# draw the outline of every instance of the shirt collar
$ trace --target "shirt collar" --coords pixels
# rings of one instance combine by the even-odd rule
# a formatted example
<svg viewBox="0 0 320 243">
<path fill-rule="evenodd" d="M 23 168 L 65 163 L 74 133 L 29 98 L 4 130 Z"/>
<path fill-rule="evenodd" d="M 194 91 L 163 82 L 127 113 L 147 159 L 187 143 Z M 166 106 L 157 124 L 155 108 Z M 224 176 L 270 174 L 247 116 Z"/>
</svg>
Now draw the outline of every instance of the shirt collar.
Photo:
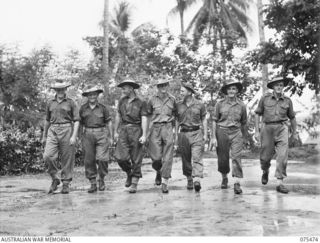
<svg viewBox="0 0 320 243">
<path fill-rule="evenodd" d="M 272 92 L 272 97 L 276 99 L 277 99 L 277 98 L 274 92 Z M 282 92 L 281 95 L 279 98 L 280 99 L 284 99 L 284 95 Z"/>
<path fill-rule="evenodd" d="M 55 95 L 53 100 L 58 101 L 57 96 L 58 95 Z M 67 100 L 67 96 L 65 95 L 62 101 L 66 101 Z"/>
<path fill-rule="evenodd" d="M 192 95 L 191 100 L 191 102 L 189 106 L 190 107 L 195 104 L 195 99 Z M 187 104 L 186 103 L 186 99 L 184 99 L 183 102 L 186 106 Z"/>
<path fill-rule="evenodd" d="M 238 104 L 240 104 L 240 101 L 238 97 L 235 97 L 235 102 Z M 229 98 L 230 97 L 226 97 L 226 99 L 227 103 L 231 104 L 231 102 Z"/>
</svg>

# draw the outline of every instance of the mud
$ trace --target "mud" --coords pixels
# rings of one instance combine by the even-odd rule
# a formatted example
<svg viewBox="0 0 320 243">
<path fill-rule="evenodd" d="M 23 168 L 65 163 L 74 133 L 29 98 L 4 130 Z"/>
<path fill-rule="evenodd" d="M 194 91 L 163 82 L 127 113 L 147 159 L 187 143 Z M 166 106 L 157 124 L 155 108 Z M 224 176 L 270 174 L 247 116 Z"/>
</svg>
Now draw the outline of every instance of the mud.
<svg viewBox="0 0 320 243">
<path fill-rule="evenodd" d="M 302 161 L 291 161 L 288 166 L 288 177 L 285 181 L 291 192 L 287 195 L 280 194 L 275 191 L 276 181 L 271 174 L 268 185 L 262 186 L 260 182 L 261 173 L 258 160 L 243 160 L 243 168 L 245 177 L 242 185 L 243 195 L 234 195 L 232 180 L 229 176 L 229 188 L 225 190 L 220 189 L 220 176 L 217 170 L 217 159 L 205 159 L 205 176 L 202 182 L 202 189 L 199 194 L 186 189 L 186 180 L 182 173 L 180 160 L 176 160 L 173 166 L 172 179 L 169 186 L 169 194 L 163 194 L 160 187 L 154 185 L 155 174 L 148 162 L 143 167 L 143 177 L 140 181 L 137 194 L 129 194 L 124 186 L 125 174 L 118 169 L 117 165 L 111 166 L 109 176 L 107 180 L 107 190 L 92 195 L 86 192 L 89 186 L 88 182 L 84 178 L 84 172 L 82 168 L 76 170 L 70 194 L 65 195 L 58 193 L 51 195 L 46 194 L 51 181 L 47 175 L 8 177 L 1 177 L 0 190 L 0 235 L 53 235 L 86 236 L 187 236 L 293 236 L 320 235 L 320 207 L 319 200 L 320 188 L 319 184 L 320 180 L 318 164 L 307 164 Z M 275 164 L 273 160 L 271 171 L 275 170 Z"/>
</svg>

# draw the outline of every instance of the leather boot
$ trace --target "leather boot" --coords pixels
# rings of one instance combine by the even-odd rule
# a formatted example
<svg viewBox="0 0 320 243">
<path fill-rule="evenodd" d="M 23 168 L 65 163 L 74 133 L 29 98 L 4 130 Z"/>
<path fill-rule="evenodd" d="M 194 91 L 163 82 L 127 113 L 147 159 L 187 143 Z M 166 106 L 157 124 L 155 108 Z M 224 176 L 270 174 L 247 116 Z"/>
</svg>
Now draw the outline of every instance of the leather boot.
<svg viewBox="0 0 320 243">
<path fill-rule="evenodd" d="M 269 171 L 263 171 L 262 177 L 261 180 L 262 184 L 265 185 L 268 183 L 268 177 Z"/>
<path fill-rule="evenodd" d="M 289 191 L 282 183 L 280 186 L 279 184 L 276 188 L 277 191 L 281 193 L 287 194 Z"/>
<path fill-rule="evenodd" d="M 240 188 L 240 184 L 239 183 L 235 183 L 234 186 L 234 193 L 237 194 L 241 194 L 242 193 L 242 189 Z"/>
<path fill-rule="evenodd" d="M 69 184 L 67 183 L 63 183 L 63 186 L 61 192 L 63 194 L 68 194 L 70 191 Z"/>
<path fill-rule="evenodd" d="M 228 179 L 229 178 L 225 177 L 222 179 L 221 188 L 222 189 L 227 189 L 228 187 Z"/>
<path fill-rule="evenodd" d="M 127 178 L 125 183 L 125 187 L 130 187 L 132 182 L 132 179 L 131 172 L 127 172 Z"/>
<path fill-rule="evenodd" d="M 194 185 L 193 184 L 193 178 L 192 177 L 188 177 L 187 180 L 187 189 L 189 190 L 193 190 Z"/>
<path fill-rule="evenodd" d="M 49 189 L 48 194 L 50 194 L 57 190 L 59 183 L 60 185 L 60 180 L 58 179 L 53 179 L 52 183 Z"/>
<path fill-rule="evenodd" d="M 160 171 L 157 171 L 156 177 L 155 180 L 155 184 L 159 186 L 160 184 L 161 186 L 162 180 Z"/>
<path fill-rule="evenodd" d="M 92 186 L 88 189 L 88 193 L 92 193 L 97 192 L 97 185 L 98 184 L 94 183 L 90 185 Z"/>
<path fill-rule="evenodd" d="M 137 187 L 139 179 L 138 177 L 132 177 L 132 181 L 131 185 L 129 189 L 129 193 L 136 193 L 137 189 Z"/>
<path fill-rule="evenodd" d="M 105 189 L 105 183 L 103 179 L 99 179 L 101 180 L 98 180 L 99 187 L 99 191 L 104 191 Z"/>
<path fill-rule="evenodd" d="M 194 184 L 194 188 L 196 192 L 199 192 L 201 188 L 201 185 L 199 181 L 195 181 Z"/>
</svg>

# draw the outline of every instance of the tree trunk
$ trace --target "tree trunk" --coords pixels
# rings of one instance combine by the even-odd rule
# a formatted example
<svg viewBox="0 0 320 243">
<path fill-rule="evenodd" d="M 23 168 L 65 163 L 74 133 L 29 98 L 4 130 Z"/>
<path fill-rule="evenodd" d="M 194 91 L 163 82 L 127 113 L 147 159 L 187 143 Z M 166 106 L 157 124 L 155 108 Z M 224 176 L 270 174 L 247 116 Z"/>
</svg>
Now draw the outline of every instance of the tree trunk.
<svg viewBox="0 0 320 243">
<path fill-rule="evenodd" d="M 264 26 L 262 8 L 262 0 L 257 0 L 258 17 L 259 33 L 259 37 L 260 43 L 265 42 Z M 262 66 L 261 64 L 262 70 L 262 79 L 263 83 L 262 84 L 262 88 L 263 94 L 267 92 L 268 88 L 267 89 L 268 77 L 268 68 L 267 64 L 263 64 Z"/>
<path fill-rule="evenodd" d="M 104 87 L 105 97 L 109 97 L 109 76 L 108 78 L 109 70 L 109 57 L 108 53 L 109 47 L 109 38 L 108 40 L 109 34 L 109 28 L 108 19 L 109 15 L 108 11 L 109 7 L 109 0 L 104 0 L 104 17 L 103 28 L 104 32 L 103 51 L 103 55 L 102 66 Z"/>
<path fill-rule="evenodd" d="M 184 11 L 182 10 L 179 11 L 180 15 L 180 22 L 181 32 L 181 36 L 185 35 L 184 34 Z"/>
</svg>

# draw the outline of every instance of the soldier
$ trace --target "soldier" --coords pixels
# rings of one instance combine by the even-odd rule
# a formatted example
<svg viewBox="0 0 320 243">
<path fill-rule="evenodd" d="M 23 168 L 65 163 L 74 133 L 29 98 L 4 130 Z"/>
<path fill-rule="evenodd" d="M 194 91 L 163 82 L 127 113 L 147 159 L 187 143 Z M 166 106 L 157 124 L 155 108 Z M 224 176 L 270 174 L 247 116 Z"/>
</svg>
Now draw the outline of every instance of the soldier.
<svg viewBox="0 0 320 243">
<path fill-rule="evenodd" d="M 115 150 L 115 157 L 119 165 L 127 174 L 127 179 L 125 185 L 126 187 L 130 187 L 129 190 L 130 193 L 135 193 L 137 190 L 138 180 L 142 177 L 141 168 L 143 156 L 143 145 L 146 141 L 147 125 L 147 110 L 146 103 L 137 96 L 134 89 L 138 89 L 141 86 L 132 80 L 125 80 L 119 84 L 118 87 L 122 88 L 123 97 L 119 101 L 115 122 L 115 128 L 114 137 L 117 142 Z M 120 133 L 118 135 L 118 128 L 121 120 Z"/>
<path fill-rule="evenodd" d="M 230 171 L 229 160 L 229 154 L 231 151 L 232 167 L 232 177 L 235 177 L 234 190 L 235 194 L 241 194 L 242 190 L 240 186 L 240 181 L 243 176 L 241 161 L 241 152 L 243 148 L 243 136 L 247 137 L 247 114 L 245 105 L 237 96 L 238 93 L 242 91 L 243 88 L 240 82 L 230 80 L 225 83 L 221 89 L 221 93 L 225 94 L 225 98 L 217 102 L 214 109 L 212 118 L 213 122 L 212 126 L 213 134 L 212 142 L 214 146 L 217 146 L 218 166 L 218 170 L 222 175 L 222 180 L 221 189 L 228 189 L 228 179 L 227 175 Z"/>
<path fill-rule="evenodd" d="M 75 146 L 79 125 L 79 111 L 74 101 L 66 97 L 66 89 L 71 85 L 61 80 L 56 80 L 56 82 L 50 87 L 55 90 L 56 94 L 55 98 L 49 101 L 46 110 L 46 120 L 45 122 L 42 143 L 45 144 L 44 159 L 45 162 L 48 166 L 48 172 L 53 180 L 49 190 L 49 194 L 57 190 L 58 185 L 60 184 L 60 180 L 57 174 L 59 169 L 57 164 L 58 154 L 61 154 L 61 179 L 63 186 L 61 193 L 66 194 L 70 192 L 69 184 L 72 180 L 72 175 L 74 166 L 75 154 Z"/>
<path fill-rule="evenodd" d="M 183 173 L 187 178 L 187 189 L 191 190 L 194 188 L 196 192 L 199 192 L 201 188 L 200 178 L 203 178 L 203 167 L 202 158 L 204 150 L 204 145 L 207 140 L 207 129 L 206 110 L 204 104 L 198 100 L 193 97 L 193 95 L 195 92 L 191 84 L 184 83 L 186 84 L 182 84 L 181 91 L 183 99 L 177 106 L 177 112 L 178 120 L 180 128 L 180 134 L 178 140 L 180 153 L 181 153 L 183 169 Z M 203 130 L 204 134 L 200 128 L 201 124 L 203 126 Z M 192 182 L 194 177 L 194 183 Z"/>
<path fill-rule="evenodd" d="M 152 166 L 157 172 L 155 180 L 155 185 L 162 185 L 162 193 L 168 193 L 168 181 L 171 177 L 171 173 L 173 160 L 174 140 L 173 131 L 173 124 L 176 112 L 176 100 L 172 95 L 168 93 L 169 85 L 169 81 L 160 79 L 157 84 L 158 93 L 149 100 L 147 108 L 148 110 L 148 114 L 152 115 L 150 128 L 151 127 L 148 146 L 148 151 L 151 158 L 153 162 Z M 175 131 L 176 136 L 177 138 L 177 134 Z"/>
<path fill-rule="evenodd" d="M 283 94 L 284 87 L 288 85 L 289 79 L 281 77 L 276 77 L 268 82 L 267 86 L 269 89 L 273 89 L 273 92 L 263 95 L 259 102 L 257 109 L 255 111 L 256 114 L 255 119 L 255 139 L 260 143 L 261 138 L 261 145 L 260 158 L 261 168 L 263 171 L 261 181 L 263 185 L 267 184 L 270 166 L 270 162 L 275 152 L 276 152 L 276 167 L 275 176 L 277 179 L 277 183 L 276 190 L 281 193 L 288 193 L 289 191 L 283 184 L 283 179 L 287 176 L 286 171 L 288 155 L 288 127 L 286 123 L 289 117 L 290 118 L 294 138 L 298 140 L 298 135 L 296 131 L 296 122 L 291 99 Z M 263 123 L 260 135 L 259 128 L 260 116 L 262 116 Z"/>
<path fill-rule="evenodd" d="M 84 153 L 85 174 L 87 179 L 89 179 L 91 186 L 87 193 L 93 193 L 97 191 L 97 183 L 96 179 L 98 175 L 99 191 L 105 191 L 105 184 L 104 179 L 108 172 L 109 152 L 109 146 L 113 143 L 112 139 L 113 135 L 111 118 L 109 112 L 105 106 L 97 101 L 100 93 L 104 91 L 96 86 L 90 85 L 86 89 L 82 94 L 83 96 L 88 98 L 88 102 L 81 106 L 80 111 L 80 119 L 81 125 L 80 132 L 83 136 L 82 142 Z M 108 127 L 109 137 L 106 130 L 106 126 Z"/>
</svg>

